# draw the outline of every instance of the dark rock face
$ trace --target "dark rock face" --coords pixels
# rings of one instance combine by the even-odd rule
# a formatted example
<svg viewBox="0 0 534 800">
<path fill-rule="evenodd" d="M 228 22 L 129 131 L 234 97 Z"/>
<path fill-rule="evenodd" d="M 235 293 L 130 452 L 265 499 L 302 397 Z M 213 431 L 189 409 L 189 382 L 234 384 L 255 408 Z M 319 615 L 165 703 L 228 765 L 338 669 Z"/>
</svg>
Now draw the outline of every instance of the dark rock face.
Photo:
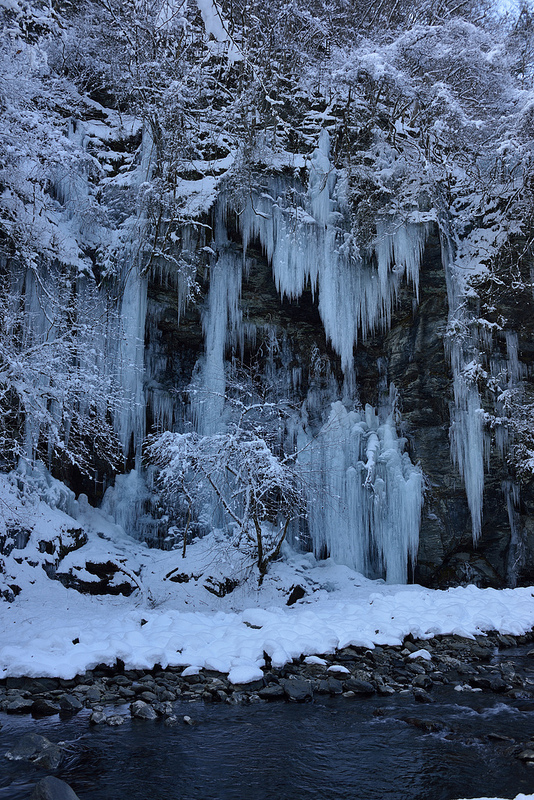
<svg viewBox="0 0 534 800">
<path fill-rule="evenodd" d="M 312 687 L 310 682 L 295 678 L 293 679 L 282 679 L 281 684 L 285 695 L 288 700 L 295 702 L 304 702 L 312 699 L 313 695 Z"/>
<path fill-rule="evenodd" d="M 484 506 L 481 536 L 474 547 L 471 520 L 462 476 L 452 462 L 449 435 L 453 399 L 452 374 L 445 346 L 445 337 L 449 316 L 448 294 L 438 232 L 428 238 L 420 274 L 419 300 L 416 304 L 411 286 L 402 285 L 389 328 L 371 335 L 355 349 L 355 369 L 359 402 L 377 407 L 382 385 L 394 382 L 398 395 L 401 420 L 399 433 L 406 438 L 411 462 L 420 464 L 426 487 L 417 560 L 408 578 L 436 588 L 469 583 L 497 587 L 533 580 L 534 574 L 528 565 L 534 563 L 534 482 L 522 481 L 520 507 L 514 511 L 516 532 L 511 531 L 510 512 L 502 487 L 510 477 L 510 469 L 492 446 L 485 478 Z M 286 394 L 297 408 L 310 393 L 325 398 L 323 412 L 328 411 L 328 386 L 337 381 L 341 393 L 343 378 L 339 358 L 326 339 L 319 313 L 318 298 L 307 288 L 297 301 L 282 300 L 275 286 L 270 267 L 257 243 L 251 242 L 247 252 L 247 269 L 243 277 L 240 305 L 244 319 L 256 329 L 255 339 L 243 343 L 242 363 L 264 368 L 269 347 L 267 331 L 273 331 L 280 348 L 273 361 L 276 370 L 299 373 L 298 386 L 287 384 Z M 190 309 L 178 319 L 176 292 L 154 281 L 149 287 L 152 323 L 147 329 L 147 348 L 150 353 L 148 383 L 161 392 L 187 387 L 204 346 L 199 309 Z M 529 369 L 534 359 L 532 317 L 522 312 L 518 318 L 519 358 Z M 234 232 L 233 248 L 240 253 L 239 233 Z M 317 429 L 324 420 L 319 417 L 308 422 Z M 148 425 L 152 418 L 150 393 L 148 397 Z M 185 412 L 176 406 L 173 418 L 177 419 Z M 300 540 L 306 543 L 306 530 L 302 530 Z"/>
</svg>

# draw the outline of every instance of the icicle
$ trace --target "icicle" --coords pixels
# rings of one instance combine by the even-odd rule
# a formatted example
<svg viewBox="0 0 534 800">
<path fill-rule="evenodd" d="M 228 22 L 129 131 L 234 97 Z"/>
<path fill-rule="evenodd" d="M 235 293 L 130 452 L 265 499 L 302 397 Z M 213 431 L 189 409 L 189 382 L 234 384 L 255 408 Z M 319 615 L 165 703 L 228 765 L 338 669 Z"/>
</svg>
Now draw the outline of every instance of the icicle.
<svg viewBox="0 0 534 800">
<path fill-rule="evenodd" d="M 518 524 L 518 511 L 520 495 L 519 485 L 510 479 L 501 482 L 501 488 L 506 501 L 509 524 L 510 524 L 510 543 L 508 548 L 507 571 L 507 584 L 512 588 L 516 587 L 521 567 L 523 566 L 525 557 L 525 543 L 524 538 Z"/>
<path fill-rule="evenodd" d="M 442 259 L 447 283 L 449 307 L 449 328 L 453 333 L 448 339 L 447 344 L 453 377 L 454 405 L 451 410 L 450 440 L 452 461 L 457 465 L 464 482 L 472 524 L 473 542 L 477 542 L 481 532 L 484 482 L 484 452 L 485 448 L 484 415 L 476 382 L 477 355 L 475 351 L 475 343 L 471 337 L 468 313 L 466 309 L 462 284 L 464 276 L 454 267 L 454 246 L 442 229 L 441 242 Z M 475 369 L 465 370 L 467 363 L 473 363 Z"/>
<path fill-rule="evenodd" d="M 201 376 L 191 392 L 193 417 L 197 430 L 205 435 L 217 432 L 224 423 L 223 418 L 226 382 L 225 371 L 225 351 L 230 338 L 236 339 L 241 326 L 242 318 L 239 302 L 241 290 L 243 263 L 242 259 L 232 248 L 227 241 L 223 220 L 219 218 L 215 227 L 215 244 L 220 254 L 210 270 L 210 285 L 207 306 L 202 318 L 205 346 L 205 353 L 199 365 Z"/>
<path fill-rule="evenodd" d="M 287 196 L 287 183 L 279 178 L 267 179 L 264 191 L 248 201 L 238 218 L 245 250 L 251 240 L 258 239 L 271 265 L 275 282 L 281 296 L 294 300 L 299 298 L 307 286 L 319 291 L 319 311 L 326 335 L 341 358 L 342 368 L 349 377 L 353 369 L 353 354 L 360 335 L 364 338 L 378 330 L 389 326 L 401 276 L 405 275 L 418 295 L 419 269 L 425 243 L 432 223 L 394 220 L 378 221 L 378 235 L 375 247 L 378 267 L 355 246 L 353 236 L 343 229 L 339 222 L 343 208 L 336 198 L 336 172 L 329 158 L 329 134 L 324 129 L 320 134 L 318 146 L 310 160 L 309 182 L 307 190 L 295 191 L 289 203 Z"/>
<path fill-rule="evenodd" d="M 406 583 L 409 558 L 415 559 L 418 544 L 423 484 L 421 469 L 412 464 L 404 449 L 404 441 L 397 436 L 392 412 L 382 424 L 376 411 L 369 405 L 362 411 L 347 411 L 340 401 L 332 404 L 330 417 L 317 436 L 305 445 L 301 440 L 299 462 L 310 489 L 309 526 L 315 552 L 320 555 L 326 552 L 337 562 L 345 564 L 370 577 L 384 575 L 389 583 Z"/>
</svg>

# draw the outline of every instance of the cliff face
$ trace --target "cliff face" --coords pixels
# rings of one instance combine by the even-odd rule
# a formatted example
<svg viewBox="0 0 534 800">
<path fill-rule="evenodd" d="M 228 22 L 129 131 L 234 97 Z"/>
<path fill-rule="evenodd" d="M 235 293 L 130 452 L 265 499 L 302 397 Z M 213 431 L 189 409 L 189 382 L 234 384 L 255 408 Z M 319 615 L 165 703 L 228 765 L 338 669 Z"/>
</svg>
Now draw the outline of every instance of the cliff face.
<svg viewBox="0 0 534 800">
<path fill-rule="evenodd" d="M 445 6 L 442 18 L 428 3 L 348 13 L 344 2 L 304 9 L 269 0 L 269 13 L 251 3 L 156 3 L 153 7 L 89 4 L 80 11 L 14 2 L 0 9 L 3 22 L 2 102 L 6 132 L 0 172 L 0 298 L 5 312 L 0 328 L 0 437 L 4 471 L 15 468 L 39 486 L 42 467 L 99 503 L 116 478 L 105 507 L 135 533 L 161 545 L 171 528 L 190 525 L 184 509 L 163 508 L 147 453 L 147 439 L 167 431 L 209 438 L 240 427 L 265 444 L 275 462 L 288 461 L 298 470 L 306 501 L 291 523 L 292 542 L 375 577 L 441 586 L 470 581 L 497 586 L 532 580 L 534 423 L 532 288 L 532 99 L 528 17 L 507 28 Z M 232 527 L 221 506 L 202 491 L 188 502 L 195 531 Z"/>
<path fill-rule="evenodd" d="M 436 226 L 427 239 L 421 263 L 418 302 L 407 285 L 401 288 L 386 330 L 371 333 L 354 350 L 354 376 L 348 389 L 338 355 L 327 340 L 319 309 L 320 299 L 307 287 L 297 300 L 280 299 L 270 266 L 257 241 L 250 244 L 245 258 L 242 243 L 235 229 L 230 247 L 236 259 L 245 264 L 239 303 L 245 333 L 224 345 L 228 363 L 235 358 L 258 377 L 269 391 L 289 397 L 294 409 L 294 419 L 305 420 L 312 436 L 317 436 L 329 416 L 331 403 L 341 399 L 347 408 L 371 406 L 378 410 L 391 383 L 396 387 L 396 430 L 406 440 L 405 449 L 412 463 L 420 467 L 424 480 L 424 496 L 416 558 L 410 568 L 409 579 L 439 588 L 472 581 L 482 586 L 501 586 L 532 581 L 532 484 L 528 480 L 520 483 L 507 458 L 500 453 L 488 424 L 485 436 L 485 469 L 482 526 L 477 543 L 473 542 L 472 521 L 463 480 L 451 457 L 451 412 L 454 407 L 453 374 L 445 340 L 451 315 L 440 239 Z M 157 321 L 147 340 L 149 351 L 157 352 L 157 357 L 149 356 L 146 363 L 160 365 L 148 382 L 171 391 L 178 389 L 186 408 L 177 403 L 175 418 L 188 416 L 186 391 L 192 379 L 196 364 L 206 356 L 199 309 L 188 311 L 177 324 L 176 294 L 155 283 L 149 285 L 149 305 Z M 530 371 L 530 330 L 523 304 L 529 302 L 528 293 L 520 303 L 518 351 L 522 368 L 521 392 L 527 388 Z M 498 356 L 499 340 L 481 356 L 488 362 Z M 313 548 L 306 522 L 300 530 L 300 540 Z M 370 574 L 384 574 L 370 558 Z M 326 485 L 322 502 L 334 502 Z M 354 536 L 361 534 L 354 523 Z M 320 554 L 329 554 L 328 544 Z M 207 277 L 204 291 L 210 292 Z M 487 414 L 495 409 L 488 403 Z"/>
</svg>

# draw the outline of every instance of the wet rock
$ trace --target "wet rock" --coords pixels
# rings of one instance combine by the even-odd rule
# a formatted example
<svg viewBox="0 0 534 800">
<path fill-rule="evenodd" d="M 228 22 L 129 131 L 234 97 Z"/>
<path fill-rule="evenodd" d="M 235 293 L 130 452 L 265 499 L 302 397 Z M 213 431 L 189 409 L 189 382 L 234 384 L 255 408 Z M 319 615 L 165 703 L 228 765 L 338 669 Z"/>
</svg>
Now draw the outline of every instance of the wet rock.
<svg viewBox="0 0 534 800">
<path fill-rule="evenodd" d="M 30 800 L 79 800 L 79 798 L 67 783 L 53 776 L 48 776 L 40 780 L 35 787 L 30 797 Z"/>
<path fill-rule="evenodd" d="M 343 692 L 343 686 L 342 682 L 334 678 L 329 678 L 326 682 L 328 686 L 328 690 L 331 695 L 341 695 Z"/>
<path fill-rule="evenodd" d="M 424 689 L 420 688 L 415 688 L 413 692 L 414 699 L 418 702 L 425 703 L 433 703 L 432 699 L 428 693 Z"/>
<path fill-rule="evenodd" d="M 158 717 L 171 717 L 173 712 L 171 703 L 157 703 L 153 707 Z"/>
<path fill-rule="evenodd" d="M 118 675 L 114 677 L 113 681 L 117 686 L 121 687 L 127 687 L 131 686 L 132 681 L 127 677 L 124 675 Z"/>
<path fill-rule="evenodd" d="M 43 750 L 53 744 L 50 740 L 43 736 L 33 733 L 27 733 L 20 738 L 10 750 L 5 753 L 6 757 L 10 760 L 30 760 L 39 754 Z"/>
<path fill-rule="evenodd" d="M 83 709 L 83 705 L 80 701 L 75 695 L 68 694 L 64 694 L 59 696 L 59 705 L 62 712 L 74 714 L 78 712 Z"/>
<path fill-rule="evenodd" d="M 425 667 L 422 664 L 411 662 L 407 665 L 407 669 L 413 674 L 421 675 L 425 675 L 426 673 Z"/>
<path fill-rule="evenodd" d="M 28 699 L 18 696 L 7 702 L 4 710 L 9 714 L 17 714 L 30 713 L 33 705 L 33 700 Z"/>
<path fill-rule="evenodd" d="M 415 643 L 408 640 L 405 640 L 404 645 L 404 649 L 408 651 L 408 655 L 409 654 L 416 652 L 421 649 L 420 645 L 416 644 Z M 404 651 L 400 654 L 404 655 Z"/>
<path fill-rule="evenodd" d="M 351 691 L 358 695 L 369 695 L 374 694 L 376 690 L 373 684 L 368 681 L 362 680 L 355 678 L 350 678 L 342 683 L 345 691 Z"/>
<path fill-rule="evenodd" d="M 390 695 L 395 693 L 395 689 L 393 686 L 384 683 L 377 686 L 377 692 L 381 695 Z"/>
<path fill-rule="evenodd" d="M 530 749 L 525 749 L 527 750 L 522 750 L 517 756 L 518 759 L 525 762 L 534 762 L 534 750 Z"/>
<path fill-rule="evenodd" d="M 141 700 L 137 700 L 130 705 L 130 710 L 131 716 L 136 718 L 148 720 L 153 720 L 157 718 L 157 714 L 155 710 L 149 705 L 145 702 Z"/>
<path fill-rule="evenodd" d="M 496 733 L 491 732 L 487 735 L 488 739 L 500 742 L 514 743 L 514 739 L 510 737 Z"/>
<path fill-rule="evenodd" d="M 481 689 L 484 691 L 489 691 L 497 693 L 502 693 L 510 690 L 513 687 L 499 675 L 483 675 L 470 678 L 469 683 L 472 687 Z"/>
<path fill-rule="evenodd" d="M 89 720 L 91 724 L 99 725 L 106 722 L 106 715 L 102 711 L 94 710 Z"/>
<path fill-rule="evenodd" d="M 425 675 L 416 675 L 413 681 L 413 685 L 414 687 L 423 689 L 428 691 L 432 688 L 433 684 L 432 680 L 429 676 Z"/>
<path fill-rule="evenodd" d="M 92 702 L 99 702 L 101 698 L 101 690 L 96 686 L 90 686 L 85 694 L 87 701 Z"/>
<path fill-rule="evenodd" d="M 278 684 L 273 684 L 259 690 L 258 694 L 261 699 L 268 700 L 274 700 L 283 698 L 285 696 L 285 692 L 284 687 Z"/>
<path fill-rule="evenodd" d="M 50 743 L 50 745 L 44 748 L 33 760 L 34 763 L 40 766 L 44 769 L 51 771 L 57 770 L 63 760 L 64 754 L 61 748 L 57 744 Z"/>
<path fill-rule="evenodd" d="M 236 691 L 249 693 L 252 692 L 258 692 L 264 685 L 264 679 L 254 681 L 244 684 L 233 684 L 234 690 Z"/>
<path fill-rule="evenodd" d="M 33 702 L 31 710 L 33 715 L 38 716 L 50 716 L 59 713 L 60 709 L 60 705 L 57 703 L 45 697 L 41 698 L 38 698 Z"/>
<path fill-rule="evenodd" d="M 140 694 L 140 698 L 146 703 L 151 704 L 158 701 L 156 700 L 158 699 L 156 694 L 150 691 L 145 691 Z"/>
<path fill-rule="evenodd" d="M 295 702 L 303 702 L 312 699 L 313 694 L 312 690 L 312 686 L 310 682 L 296 678 L 292 679 L 282 679 L 281 682 L 286 698 L 290 701 Z"/>
<path fill-rule="evenodd" d="M 167 689 L 162 689 L 157 692 L 158 699 L 163 702 L 167 701 L 171 701 L 175 700 L 175 693 Z"/>
</svg>

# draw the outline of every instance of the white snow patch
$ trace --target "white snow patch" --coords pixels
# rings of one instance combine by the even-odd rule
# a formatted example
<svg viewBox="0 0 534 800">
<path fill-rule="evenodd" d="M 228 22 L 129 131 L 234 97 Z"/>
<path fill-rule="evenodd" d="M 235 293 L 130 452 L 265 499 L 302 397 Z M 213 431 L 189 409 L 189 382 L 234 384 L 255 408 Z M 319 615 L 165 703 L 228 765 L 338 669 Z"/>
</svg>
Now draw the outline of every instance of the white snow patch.
<svg viewBox="0 0 534 800">
<path fill-rule="evenodd" d="M 414 652 L 410 654 L 409 658 L 411 659 L 422 658 L 422 659 L 430 661 L 431 660 L 431 656 L 429 652 L 428 651 L 424 649 L 420 649 L 420 650 Z"/>
</svg>

